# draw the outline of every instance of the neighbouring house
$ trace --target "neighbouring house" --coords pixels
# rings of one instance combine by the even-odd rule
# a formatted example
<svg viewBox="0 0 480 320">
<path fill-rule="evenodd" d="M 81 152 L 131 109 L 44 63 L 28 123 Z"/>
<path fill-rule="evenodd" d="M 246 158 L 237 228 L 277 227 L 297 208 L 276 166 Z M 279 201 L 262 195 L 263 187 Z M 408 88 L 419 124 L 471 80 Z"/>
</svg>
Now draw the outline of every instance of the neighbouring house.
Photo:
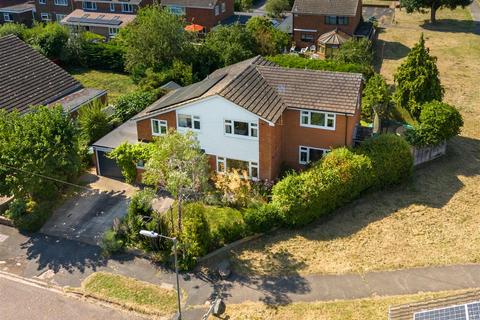
<svg viewBox="0 0 480 320">
<path fill-rule="evenodd" d="M 75 8 L 74 0 L 35 0 L 35 14 L 36 20 L 45 22 L 49 22 L 53 21 L 60 22 L 65 17 L 72 12 Z"/>
<path fill-rule="evenodd" d="M 80 107 L 97 99 L 106 100 L 106 91 L 86 88 L 63 69 L 39 53 L 17 37 L 11 35 L 0 38 L 0 109 L 10 112 L 15 110 L 21 113 L 29 112 L 32 106 L 45 105 L 62 105 L 65 111 L 74 114 Z"/>
<path fill-rule="evenodd" d="M 187 23 L 198 25 L 203 27 L 203 32 L 209 32 L 214 26 L 234 15 L 234 0 L 161 0 L 161 5 L 165 7 L 175 14 L 182 16 L 184 16 Z"/>
<path fill-rule="evenodd" d="M 18 23 L 30 26 L 32 25 L 35 18 L 35 5 L 33 1 L 17 0 L 4 0 L 0 2 L 0 24 L 9 23 Z"/>
<path fill-rule="evenodd" d="M 373 33 L 373 25 L 362 20 L 362 0 L 295 0 L 293 7 L 292 6 L 293 39 L 297 47 L 304 48 L 315 46 L 315 51 L 325 56 L 331 55 L 334 51 L 340 47 L 342 43 L 351 38 L 365 37 L 370 38 Z"/>
<path fill-rule="evenodd" d="M 318 159 L 335 147 L 352 145 L 356 129 L 359 123 L 363 78 L 361 74 L 282 68 L 258 56 L 215 71 L 202 81 L 171 91 L 129 121 L 94 143 L 98 175 L 122 176 L 115 162 L 105 157 L 107 153 L 123 142 L 149 142 L 173 129 L 183 132 L 191 129 L 195 132 L 202 148 L 209 157 L 212 169 L 222 173 L 231 168 L 246 169 L 252 179 L 275 179 L 284 167 L 299 169 Z"/>
</svg>

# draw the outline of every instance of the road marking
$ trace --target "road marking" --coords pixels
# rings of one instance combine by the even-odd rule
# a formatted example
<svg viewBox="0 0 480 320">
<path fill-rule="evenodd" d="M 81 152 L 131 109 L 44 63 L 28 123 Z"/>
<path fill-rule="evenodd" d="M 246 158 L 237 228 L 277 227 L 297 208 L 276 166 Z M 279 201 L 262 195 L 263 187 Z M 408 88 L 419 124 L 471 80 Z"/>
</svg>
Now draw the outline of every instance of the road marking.
<svg viewBox="0 0 480 320">
<path fill-rule="evenodd" d="M 4 242 L 9 236 L 2 234 L 0 234 L 0 242 Z"/>
</svg>

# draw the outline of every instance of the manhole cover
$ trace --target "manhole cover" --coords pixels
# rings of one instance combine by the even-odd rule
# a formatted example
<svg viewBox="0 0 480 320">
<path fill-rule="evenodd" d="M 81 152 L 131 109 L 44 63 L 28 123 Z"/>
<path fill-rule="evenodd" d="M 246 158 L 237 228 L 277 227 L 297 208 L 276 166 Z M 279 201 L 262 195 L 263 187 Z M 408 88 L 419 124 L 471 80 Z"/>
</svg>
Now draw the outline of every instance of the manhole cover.
<svg viewBox="0 0 480 320">
<path fill-rule="evenodd" d="M 0 235 L 0 242 L 4 242 L 8 237 L 7 235 L 1 234 Z"/>
</svg>

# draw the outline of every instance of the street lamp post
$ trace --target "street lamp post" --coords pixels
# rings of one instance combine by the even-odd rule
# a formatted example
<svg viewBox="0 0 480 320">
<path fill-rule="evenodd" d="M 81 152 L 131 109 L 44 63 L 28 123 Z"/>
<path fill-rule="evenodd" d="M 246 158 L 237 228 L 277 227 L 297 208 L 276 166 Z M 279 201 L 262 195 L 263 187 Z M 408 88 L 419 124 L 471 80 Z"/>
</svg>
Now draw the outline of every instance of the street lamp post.
<svg viewBox="0 0 480 320">
<path fill-rule="evenodd" d="M 148 237 L 152 239 L 158 238 L 162 238 L 167 239 L 173 241 L 174 251 L 174 260 L 176 276 L 177 299 L 178 301 L 178 309 L 179 315 L 178 320 L 182 320 L 181 303 L 181 296 L 179 284 L 179 272 L 178 268 L 177 247 L 177 243 L 178 241 L 176 237 L 170 237 L 159 234 L 153 231 L 143 230 L 141 230 L 140 233 L 142 235 Z"/>
</svg>

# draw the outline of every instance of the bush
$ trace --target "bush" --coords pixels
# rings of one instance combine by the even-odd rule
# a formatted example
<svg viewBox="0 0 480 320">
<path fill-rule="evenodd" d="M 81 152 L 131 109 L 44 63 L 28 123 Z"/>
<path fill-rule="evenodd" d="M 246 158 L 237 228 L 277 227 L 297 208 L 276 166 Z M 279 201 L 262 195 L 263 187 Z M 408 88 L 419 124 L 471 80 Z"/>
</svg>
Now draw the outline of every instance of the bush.
<svg viewBox="0 0 480 320">
<path fill-rule="evenodd" d="M 278 209 L 272 203 L 268 203 L 263 205 L 251 207 L 245 210 L 244 215 L 244 220 L 247 227 L 252 233 L 256 233 L 267 232 L 275 227 L 279 226 L 279 222 Z"/>
<path fill-rule="evenodd" d="M 460 129 L 463 125 L 463 120 L 461 115 L 456 108 L 448 104 L 436 101 L 434 101 L 423 105 L 420 117 L 420 125 L 415 128 L 415 130 L 411 131 L 407 134 L 407 139 L 409 143 L 415 146 L 421 146 L 436 145 L 453 137 L 460 133 Z"/>
<path fill-rule="evenodd" d="M 155 101 L 157 97 L 154 92 L 137 91 L 129 93 L 123 95 L 118 98 L 115 104 L 115 108 L 114 117 L 118 119 L 122 123 L 126 121 L 144 109 Z"/>
<path fill-rule="evenodd" d="M 78 113 L 78 118 L 77 118 L 81 133 L 83 139 L 88 146 L 102 137 L 106 134 L 111 130 L 111 126 L 109 122 L 107 114 L 103 110 L 103 104 L 99 99 L 88 105 L 81 108 Z"/>
<path fill-rule="evenodd" d="M 0 25 L 0 38 L 9 35 L 13 35 L 23 40 L 26 40 L 26 33 L 28 29 L 25 25 L 16 23 L 6 23 L 2 25 Z"/>
<path fill-rule="evenodd" d="M 268 60 L 273 62 L 283 67 L 317 70 L 332 71 L 344 72 L 361 73 L 365 76 L 367 80 L 374 74 L 373 68 L 371 66 L 352 63 L 343 63 L 331 60 L 309 59 L 294 55 L 286 54 L 267 57 Z"/>
<path fill-rule="evenodd" d="M 211 242 L 210 229 L 205 214 L 205 208 L 203 204 L 199 203 L 193 203 L 187 206 L 184 206 L 183 211 L 183 227 L 181 235 L 180 235 L 181 249 L 183 253 L 183 259 L 181 259 L 181 265 L 183 269 L 191 269 L 196 263 L 196 259 L 208 253 L 211 246 Z"/>
<path fill-rule="evenodd" d="M 27 33 L 28 43 L 41 52 L 42 54 L 51 59 L 57 59 L 61 57 L 66 47 L 69 37 L 69 33 L 68 28 L 61 25 L 57 23 L 52 22 L 46 24 L 36 23 L 33 28 L 29 29 Z"/>
<path fill-rule="evenodd" d="M 235 0 L 234 3 L 234 11 L 244 11 L 242 12 L 248 11 L 252 8 L 253 2 L 252 0 Z"/>
<path fill-rule="evenodd" d="M 14 199 L 10 205 L 8 210 L 5 212 L 5 216 L 13 221 L 14 224 L 18 229 L 29 232 L 34 232 L 38 231 L 49 218 L 53 207 L 53 203 L 48 201 L 38 203 L 32 200 L 27 201 L 23 199 Z"/>
<path fill-rule="evenodd" d="M 124 219 L 123 223 L 126 229 L 125 232 L 126 232 L 127 240 L 130 245 L 136 246 L 144 240 L 139 234 L 140 231 L 145 228 L 144 217 L 151 217 L 153 212 L 152 205 L 152 201 L 155 196 L 154 190 L 146 188 L 146 189 L 139 191 L 132 196 L 127 212 L 127 214 Z"/>
<path fill-rule="evenodd" d="M 215 187 L 222 193 L 222 200 L 225 204 L 230 205 L 241 207 L 246 207 L 253 199 L 252 185 L 250 180 L 248 177 L 248 172 L 235 169 L 233 169 L 226 174 L 222 173 L 216 173 L 213 179 L 215 183 Z"/>
<path fill-rule="evenodd" d="M 359 64 L 368 66 L 372 65 L 374 56 L 373 54 L 372 43 L 371 41 L 365 38 L 359 39 L 354 39 L 352 38 L 342 44 L 338 51 L 334 56 L 334 60 L 343 63 Z"/>
<path fill-rule="evenodd" d="M 213 248 L 219 247 L 242 238 L 246 235 L 246 228 L 242 214 L 240 211 L 233 208 L 223 207 L 205 206 L 205 214 L 210 227 L 212 244 Z"/>
<path fill-rule="evenodd" d="M 121 251 L 124 247 L 124 241 L 118 237 L 117 238 L 117 233 L 113 230 L 109 230 L 104 233 L 102 240 L 101 247 L 104 255 L 109 255 L 113 253 Z"/>
<path fill-rule="evenodd" d="M 367 156 L 371 159 L 373 168 L 373 181 L 372 186 L 379 188 L 398 183 L 407 178 L 410 177 L 413 171 L 413 159 L 409 144 L 401 137 L 391 134 L 382 134 L 365 141 L 359 149 L 358 152 Z"/>
</svg>

